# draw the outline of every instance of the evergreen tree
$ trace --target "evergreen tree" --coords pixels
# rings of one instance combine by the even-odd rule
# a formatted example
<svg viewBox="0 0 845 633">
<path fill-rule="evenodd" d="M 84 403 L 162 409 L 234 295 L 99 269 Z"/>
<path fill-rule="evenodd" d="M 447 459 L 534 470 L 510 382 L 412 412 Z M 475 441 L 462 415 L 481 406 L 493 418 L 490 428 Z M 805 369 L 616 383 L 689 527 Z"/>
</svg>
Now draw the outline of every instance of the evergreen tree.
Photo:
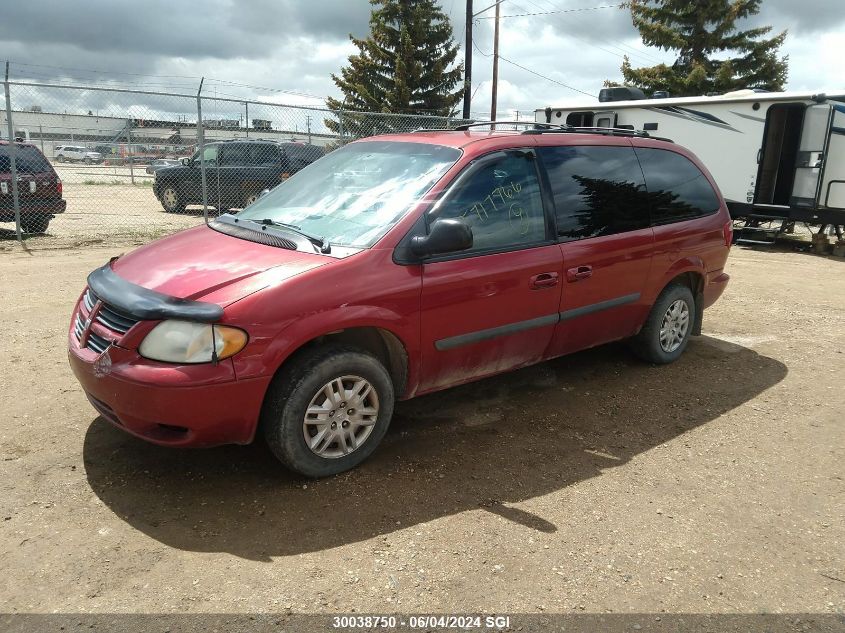
<svg viewBox="0 0 845 633">
<path fill-rule="evenodd" d="M 452 67 L 459 51 L 453 40 L 452 28 L 448 18 L 433 0 L 369 0 L 373 7 L 370 19 L 370 34 L 365 40 L 349 36 L 360 52 L 349 57 L 349 65 L 343 68 L 339 76 L 333 74 L 332 78 L 344 95 L 344 100 L 327 98 L 327 105 L 332 110 L 428 115 L 451 116 L 462 95 L 463 65 Z M 347 128 L 358 127 L 364 117 L 350 115 Z M 331 130 L 338 131 L 338 121 L 327 120 L 326 124 Z"/>
<path fill-rule="evenodd" d="M 626 55 L 621 70 L 626 84 L 641 88 L 648 94 L 657 90 L 666 90 L 674 96 L 692 96 L 715 92 L 724 92 L 744 88 L 760 88 L 773 91 L 782 90 L 786 81 L 788 57 L 778 57 L 779 49 L 786 36 L 786 30 L 771 38 L 764 37 L 773 29 L 769 26 L 739 30 L 736 22 L 758 13 L 762 0 L 631 0 L 629 4 L 634 24 L 638 29 L 645 44 L 678 53 L 676 60 L 671 66 L 664 64 L 634 69 Z"/>
</svg>

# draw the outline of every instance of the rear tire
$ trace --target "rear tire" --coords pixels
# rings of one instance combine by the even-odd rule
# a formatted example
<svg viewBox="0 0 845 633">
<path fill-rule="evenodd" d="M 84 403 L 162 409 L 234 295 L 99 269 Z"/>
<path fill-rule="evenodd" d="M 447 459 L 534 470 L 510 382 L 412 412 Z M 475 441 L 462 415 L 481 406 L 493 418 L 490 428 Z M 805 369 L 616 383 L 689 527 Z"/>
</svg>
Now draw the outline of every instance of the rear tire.
<svg viewBox="0 0 845 633">
<path fill-rule="evenodd" d="M 646 322 L 640 332 L 630 343 L 635 354 L 645 361 L 657 364 L 668 364 L 678 359 L 686 348 L 695 325 L 696 309 L 694 298 L 689 288 L 679 284 L 670 284 L 663 291 L 654 304 Z"/>
<path fill-rule="evenodd" d="M 355 347 L 344 345 L 327 345 L 304 352 L 282 369 L 270 385 L 262 409 L 260 424 L 267 444 L 276 457 L 290 469 L 308 477 L 324 477 L 334 475 L 355 467 L 371 455 L 387 431 L 393 413 L 394 397 L 393 385 L 387 370 L 375 357 Z"/>
<path fill-rule="evenodd" d="M 186 207 L 178 188 L 174 185 L 166 185 L 161 192 L 161 202 L 165 212 L 170 213 L 183 213 Z"/>
<path fill-rule="evenodd" d="M 49 226 L 51 218 L 47 217 L 39 217 L 35 218 L 30 218 L 22 219 L 21 223 L 21 227 L 25 233 L 36 234 L 41 234 L 46 232 Z"/>
</svg>

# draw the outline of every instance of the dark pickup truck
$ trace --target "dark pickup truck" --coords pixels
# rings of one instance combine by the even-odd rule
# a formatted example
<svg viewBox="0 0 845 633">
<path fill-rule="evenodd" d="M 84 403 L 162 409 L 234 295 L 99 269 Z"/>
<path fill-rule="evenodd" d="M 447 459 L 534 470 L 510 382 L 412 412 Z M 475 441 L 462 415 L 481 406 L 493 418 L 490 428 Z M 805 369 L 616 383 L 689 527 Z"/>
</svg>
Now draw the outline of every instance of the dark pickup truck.
<svg viewBox="0 0 845 633">
<path fill-rule="evenodd" d="M 323 150 L 317 146 L 294 142 L 282 143 L 264 140 L 231 140 L 208 143 L 204 146 L 202 158 L 206 167 L 207 199 L 208 205 L 222 210 L 246 207 L 258 197 L 264 189 L 271 189 L 287 178 L 323 155 Z M 182 213 L 188 205 L 203 204 L 201 180 L 201 158 L 198 152 L 178 166 L 161 168 L 155 172 L 154 192 L 167 213 Z"/>
</svg>

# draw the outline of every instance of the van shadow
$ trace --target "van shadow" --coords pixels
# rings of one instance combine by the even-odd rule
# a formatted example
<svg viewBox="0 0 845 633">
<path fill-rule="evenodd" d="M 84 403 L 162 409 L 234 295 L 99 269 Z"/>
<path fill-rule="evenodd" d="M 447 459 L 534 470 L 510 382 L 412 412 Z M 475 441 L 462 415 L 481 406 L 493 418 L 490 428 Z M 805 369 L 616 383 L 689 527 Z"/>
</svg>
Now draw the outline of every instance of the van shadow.
<svg viewBox="0 0 845 633">
<path fill-rule="evenodd" d="M 166 545 L 183 550 L 223 552 L 264 562 L 275 556 L 312 552 L 357 542 L 445 516 L 482 508 L 524 525 L 526 529 L 552 533 L 558 528 L 547 520 L 509 505 L 565 488 L 625 464 L 635 456 L 708 422 L 754 398 L 786 377 L 787 368 L 778 361 L 737 345 L 706 337 L 694 338 L 684 356 L 672 366 L 650 366 L 633 359 L 622 344 L 606 346 L 399 404 L 390 430 L 376 453 L 356 470 L 318 482 L 301 478 L 279 466 L 263 444 L 200 450 L 160 448 L 135 439 L 98 418 L 88 428 L 84 443 L 84 464 L 91 489 L 114 513 L 135 528 Z"/>
</svg>

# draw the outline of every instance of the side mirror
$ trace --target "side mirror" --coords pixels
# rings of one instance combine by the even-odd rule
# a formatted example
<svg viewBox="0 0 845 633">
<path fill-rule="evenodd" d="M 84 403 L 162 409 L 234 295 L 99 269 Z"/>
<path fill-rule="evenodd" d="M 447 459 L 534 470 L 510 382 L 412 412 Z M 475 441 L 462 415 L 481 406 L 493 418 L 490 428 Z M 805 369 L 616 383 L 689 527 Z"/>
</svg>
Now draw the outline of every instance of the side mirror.
<svg viewBox="0 0 845 633">
<path fill-rule="evenodd" d="M 186 166 L 190 166 L 191 164 L 191 158 L 185 157 L 184 156 L 181 160 L 182 165 Z"/>
<path fill-rule="evenodd" d="M 432 224 L 428 235 L 412 237 L 410 246 L 411 252 L 418 257 L 422 257 L 465 250 L 473 246 L 473 236 L 471 227 L 459 219 L 438 219 Z"/>
</svg>

